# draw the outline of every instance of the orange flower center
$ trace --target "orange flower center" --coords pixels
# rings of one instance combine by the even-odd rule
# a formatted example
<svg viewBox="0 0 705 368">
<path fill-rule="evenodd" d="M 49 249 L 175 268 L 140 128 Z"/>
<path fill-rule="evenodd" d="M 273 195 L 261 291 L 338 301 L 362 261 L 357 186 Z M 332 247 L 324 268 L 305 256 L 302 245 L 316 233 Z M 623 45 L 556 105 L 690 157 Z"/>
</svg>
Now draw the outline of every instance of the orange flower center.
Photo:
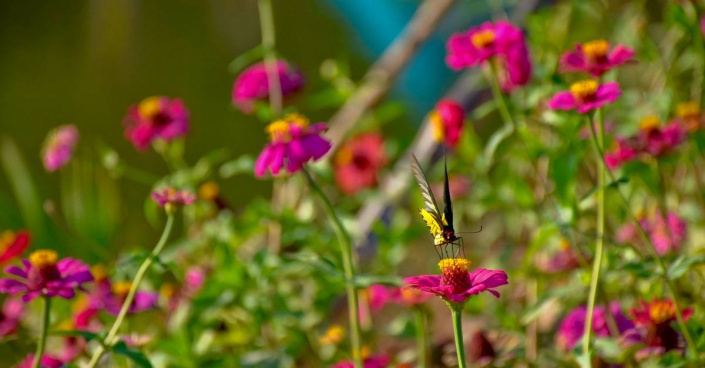
<svg viewBox="0 0 705 368">
<path fill-rule="evenodd" d="M 642 118 L 639 125 L 641 130 L 649 131 L 650 130 L 657 128 L 660 124 L 660 120 L 658 116 L 654 115 L 649 115 L 643 118 Z"/>
<path fill-rule="evenodd" d="M 665 322 L 674 318 L 675 314 L 675 307 L 671 301 L 655 301 L 651 303 L 649 310 L 649 314 L 650 318 L 655 324 L 659 324 Z"/>
<path fill-rule="evenodd" d="M 471 37 L 471 41 L 473 45 L 477 48 L 484 48 L 494 43 L 496 36 L 493 30 L 483 30 L 476 33 Z"/>
<path fill-rule="evenodd" d="M 609 49 L 609 43 L 604 40 L 597 40 L 585 43 L 584 43 L 582 48 L 584 53 L 589 60 L 593 61 L 597 61 L 605 59 L 608 53 Z"/>
<path fill-rule="evenodd" d="M 573 96 L 580 101 L 584 101 L 589 100 L 594 97 L 599 86 L 598 82 L 593 80 L 586 80 L 574 83 L 570 87 L 570 91 Z"/>
<path fill-rule="evenodd" d="M 441 280 L 441 284 L 451 286 L 454 293 L 458 293 L 468 289 L 471 286 L 468 277 L 468 272 L 471 262 L 464 258 L 450 258 L 441 260 L 438 265 L 441 270 L 442 277 Z"/>
<path fill-rule="evenodd" d="M 107 271 L 106 267 L 102 264 L 97 264 L 93 266 L 92 266 L 90 270 L 90 271 L 93 276 L 95 281 L 98 282 L 104 280 L 107 276 Z"/>
<path fill-rule="evenodd" d="M 445 138 L 445 126 L 443 120 L 441 116 L 437 111 L 432 111 L 429 117 L 430 122 L 432 126 L 434 140 L 439 143 L 444 142 Z"/>
<path fill-rule="evenodd" d="M 272 122 L 264 129 L 270 136 L 270 140 L 273 142 L 288 143 L 291 139 L 291 128 L 295 126 L 302 128 L 306 128 L 310 121 L 305 117 L 299 114 L 289 114 L 282 119 Z"/>
<path fill-rule="evenodd" d="M 700 110 L 699 106 L 697 102 L 691 101 L 692 102 L 681 103 L 677 105 L 676 109 L 676 113 L 678 117 L 685 119 L 690 119 L 697 118 L 700 114 Z"/>
<path fill-rule="evenodd" d="M 112 290 L 114 294 L 120 298 L 125 298 L 129 292 L 132 286 L 132 282 L 130 281 L 121 281 L 114 283 L 112 286 Z"/>
<path fill-rule="evenodd" d="M 139 103 L 138 108 L 140 115 L 148 118 L 156 116 L 159 112 L 161 107 L 161 98 L 157 96 L 153 96 L 144 99 Z"/>
<path fill-rule="evenodd" d="M 43 270 L 51 268 L 55 266 L 58 260 L 58 255 L 56 251 L 50 250 L 38 250 L 30 254 L 29 260 L 33 267 L 38 269 Z"/>
<path fill-rule="evenodd" d="M 219 196 L 220 192 L 220 187 L 215 181 L 209 181 L 202 184 L 199 188 L 199 197 L 204 200 L 214 200 Z"/>
<path fill-rule="evenodd" d="M 333 325 L 327 329 L 325 334 L 319 338 L 319 343 L 322 345 L 336 345 L 342 341 L 345 335 L 345 331 L 341 326 L 337 325 Z"/>
</svg>

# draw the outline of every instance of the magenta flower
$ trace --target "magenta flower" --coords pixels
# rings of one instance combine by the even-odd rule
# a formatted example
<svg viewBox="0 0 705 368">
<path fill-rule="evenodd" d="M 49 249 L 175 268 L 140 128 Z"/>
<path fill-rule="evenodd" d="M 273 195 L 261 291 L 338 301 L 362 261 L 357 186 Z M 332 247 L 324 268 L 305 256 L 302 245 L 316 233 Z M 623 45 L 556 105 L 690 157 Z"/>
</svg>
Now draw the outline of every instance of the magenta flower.
<svg viewBox="0 0 705 368">
<path fill-rule="evenodd" d="M 476 295 L 483 291 L 487 291 L 498 297 L 501 295 L 493 288 L 508 284 L 508 278 L 506 273 L 501 270 L 497 270 L 479 269 L 469 272 L 470 261 L 463 258 L 442 259 L 438 265 L 441 270 L 441 275 L 425 275 L 408 277 L 403 280 L 406 286 L 418 289 L 427 292 L 435 294 L 447 301 L 457 303 L 463 303 L 472 295 Z"/>
<path fill-rule="evenodd" d="M 57 170 L 69 162 L 73 154 L 74 149 L 78 141 L 79 134 L 77 128 L 73 125 L 64 125 L 51 130 L 48 134 L 43 144 L 42 153 L 43 163 L 47 171 L 52 172 Z"/>
<path fill-rule="evenodd" d="M 114 315 L 118 315 L 120 310 L 126 299 L 132 284 L 130 281 L 121 281 L 111 284 L 107 279 L 98 285 L 97 292 L 91 293 L 90 305 L 95 308 L 104 310 Z M 152 309 L 156 306 L 159 298 L 158 293 L 142 291 L 137 291 L 131 305 L 128 310 L 128 314 L 137 313 Z"/>
<path fill-rule="evenodd" d="M 125 128 L 125 135 L 133 144 L 138 150 L 143 151 L 147 149 L 152 142 L 158 139 L 169 141 L 187 134 L 189 129 L 189 114 L 183 103 L 180 99 L 171 99 L 161 96 L 153 96 L 142 100 L 138 105 L 134 105 L 129 108 L 126 116 L 123 121 Z"/>
<path fill-rule="evenodd" d="M 14 333 L 20 322 L 20 320 L 24 312 L 24 305 L 18 298 L 10 298 L 6 299 L 0 312 L 0 339 L 6 336 Z"/>
<path fill-rule="evenodd" d="M 59 368 L 64 367 L 65 363 L 57 357 L 53 355 L 49 354 L 44 354 L 41 359 L 40 364 L 41 368 Z M 35 354 L 30 354 L 17 365 L 16 368 L 32 368 Z"/>
<path fill-rule="evenodd" d="M 384 355 L 378 355 L 376 356 L 371 356 L 363 360 L 363 368 L 387 368 L 390 363 L 390 358 Z M 353 361 L 346 361 L 335 364 L 332 368 L 353 368 L 354 366 Z"/>
<path fill-rule="evenodd" d="M 576 251 L 571 247 L 569 241 L 563 238 L 560 245 L 560 249 L 549 257 L 544 257 L 537 259 L 536 265 L 539 270 L 548 274 L 553 274 L 570 271 L 578 267 L 579 265 Z"/>
<path fill-rule="evenodd" d="M 624 139 L 626 138 L 617 138 L 613 149 L 605 153 L 605 163 L 610 169 L 614 169 L 637 158 L 641 149 L 640 144 L 636 138 Z"/>
<path fill-rule="evenodd" d="M 265 175 L 268 169 L 274 175 L 278 175 L 282 167 L 286 166 L 287 173 L 292 174 L 300 170 L 306 162 L 318 160 L 326 154 L 331 148 L 331 143 L 322 137 L 321 133 L 327 129 L 325 123 L 320 123 L 309 125 L 309 120 L 299 114 L 291 114 L 282 119 L 268 125 L 266 130 L 270 135 L 271 142 L 267 144 L 255 163 L 255 176 L 260 177 Z"/>
<path fill-rule="evenodd" d="M 433 128 L 433 134 L 436 142 L 445 144 L 447 146 L 453 148 L 458 144 L 461 136 L 465 117 L 465 112 L 462 106 L 461 106 L 454 101 L 449 99 L 443 99 L 437 103 L 435 109 L 430 114 L 429 119 Z"/>
<path fill-rule="evenodd" d="M 246 69 L 239 75 L 235 81 L 232 92 L 232 102 L 244 113 L 251 113 L 256 100 L 264 99 L 268 97 L 270 92 L 269 80 L 267 75 L 265 63 L 261 62 L 251 66 Z M 304 78 L 302 73 L 296 68 L 284 61 L 280 60 L 276 62 L 275 71 L 278 77 L 282 96 L 286 97 L 300 90 L 304 84 Z"/>
<path fill-rule="evenodd" d="M 548 104 L 549 108 L 555 110 L 571 110 L 575 109 L 580 113 L 586 113 L 592 110 L 597 109 L 606 104 L 614 102 L 621 94 L 621 90 L 616 82 L 608 82 L 601 85 L 596 81 L 592 80 L 585 80 L 571 85 L 569 91 L 563 91 L 556 94 L 552 97 Z"/>
<path fill-rule="evenodd" d="M 37 250 L 30 255 L 29 259 L 22 260 L 23 268 L 16 266 L 10 266 L 5 269 L 6 273 L 15 276 L 20 279 L 12 278 L 0 279 L 0 293 L 21 294 L 23 302 L 28 302 L 40 295 L 51 297 L 59 296 L 66 299 L 74 298 L 76 288 L 83 290 L 83 284 L 94 280 L 89 270 L 89 266 L 78 260 L 67 258 L 59 260 L 56 252 L 51 250 Z"/>
<path fill-rule="evenodd" d="M 154 191 L 151 195 L 153 200 L 159 205 L 163 207 L 168 204 L 179 206 L 187 205 L 191 204 L 196 200 L 196 196 L 188 190 L 177 190 L 173 188 L 169 187 L 163 189 Z"/>
<path fill-rule="evenodd" d="M 665 220 L 660 212 L 656 212 L 648 217 L 641 217 L 640 222 L 641 226 L 649 237 L 658 254 L 662 256 L 671 252 L 675 252 L 682 247 L 687 237 L 687 223 L 679 216 L 674 212 L 669 212 Z M 635 225 L 631 223 L 627 223 L 619 229 L 616 236 L 616 240 L 620 245 L 629 242 L 641 244 L 642 242 L 637 232 Z"/>
<path fill-rule="evenodd" d="M 369 302 L 370 307 L 373 312 L 379 312 L 386 304 L 392 300 L 392 290 L 386 286 L 380 285 L 374 284 L 376 285 L 370 285 L 366 290 Z"/>
<path fill-rule="evenodd" d="M 680 335 L 672 326 L 676 319 L 676 307 L 671 299 L 655 299 L 650 302 L 641 301 L 640 306 L 631 310 L 635 327 L 627 332 L 623 338 L 623 343 L 628 346 L 636 344 L 642 344 L 646 347 L 637 352 L 637 359 L 642 360 L 654 355 L 660 355 L 670 350 L 679 349 Z M 693 313 L 693 308 L 683 308 L 681 312 L 685 321 L 687 321 Z"/>
<path fill-rule="evenodd" d="M 510 48 L 502 57 L 498 58 L 498 65 L 499 69 L 498 74 L 500 86 L 504 92 L 510 92 L 528 83 L 530 79 L 532 71 L 532 67 L 526 42 L 522 41 L 515 47 Z"/>
<path fill-rule="evenodd" d="M 632 61 L 635 54 L 634 51 L 622 45 L 618 45 L 610 51 L 610 46 L 608 42 L 604 40 L 596 40 L 580 45 L 576 45 L 574 51 L 569 51 L 563 54 L 560 61 L 560 70 L 563 72 L 576 72 L 576 71 L 588 73 L 595 77 L 599 77 L 608 71 L 616 67 Z"/>
<path fill-rule="evenodd" d="M 4 264 L 13 260 L 22 254 L 27 248 L 31 240 L 29 233 L 25 230 L 21 230 L 16 233 L 10 230 L 5 230 L 0 236 L 0 265 Z"/>
<path fill-rule="evenodd" d="M 658 157 L 670 152 L 681 143 L 685 141 L 687 134 L 686 128 L 680 124 L 673 122 L 663 127 L 656 126 L 646 127 L 642 127 L 640 134 L 640 138 L 642 142 L 644 151 L 652 156 Z"/>
<path fill-rule="evenodd" d="M 202 288 L 205 282 L 205 278 L 206 276 L 205 272 L 202 268 L 193 266 L 189 268 L 186 273 L 184 279 L 184 284 L 182 290 L 183 294 L 188 297 L 192 297 L 196 295 Z"/>
<path fill-rule="evenodd" d="M 334 158 L 334 170 L 336 183 L 343 193 L 349 195 L 354 194 L 363 189 L 374 187 L 377 183 L 378 172 L 385 166 L 388 160 L 384 147 L 384 140 L 380 134 L 372 132 L 362 133 L 343 143 Z"/>
<path fill-rule="evenodd" d="M 525 42 L 524 37 L 521 31 L 510 23 L 505 21 L 500 21 L 493 23 L 487 22 L 464 33 L 458 33 L 451 36 L 447 43 L 447 52 L 446 62 L 452 69 L 457 70 L 467 67 L 472 67 L 477 66 L 497 56 L 505 56 L 509 50 L 519 46 Z"/>
<path fill-rule="evenodd" d="M 587 313 L 587 306 L 580 306 L 571 311 L 563 320 L 560 325 L 559 330 L 556 336 L 556 343 L 562 350 L 567 351 L 575 347 L 582 337 L 584 333 Z M 593 322 L 592 326 L 593 332 L 596 336 L 603 337 L 609 336 L 610 332 L 607 323 L 607 314 L 604 306 L 596 306 L 593 312 Z M 614 319 L 620 334 L 630 329 L 634 325 L 621 313 L 621 308 L 617 302 L 610 303 L 610 311 Z"/>
</svg>

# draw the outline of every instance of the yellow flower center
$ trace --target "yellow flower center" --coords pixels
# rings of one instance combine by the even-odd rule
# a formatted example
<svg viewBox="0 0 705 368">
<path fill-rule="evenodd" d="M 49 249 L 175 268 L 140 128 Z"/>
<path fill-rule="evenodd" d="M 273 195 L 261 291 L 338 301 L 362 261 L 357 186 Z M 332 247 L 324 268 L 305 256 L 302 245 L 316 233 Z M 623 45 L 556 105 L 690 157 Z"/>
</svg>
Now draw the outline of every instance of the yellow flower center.
<svg viewBox="0 0 705 368">
<path fill-rule="evenodd" d="M 107 271 L 106 267 L 102 264 L 97 264 L 93 266 L 92 266 L 90 270 L 91 274 L 93 275 L 94 279 L 96 282 L 104 280 L 107 276 Z"/>
<path fill-rule="evenodd" d="M 0 251 L 3 251 L 13 244 L 16 238 L 16 234 L 12 231 L 11 230 L 7 230 L 1 233 L 0 236 Z"/>
<path fill-rule="evenodd" d="M 607 56 L 609 49 L 609 43 L 604 40 L 596 40 L 590 42 L 584 43 L 582 48 L 584 53 L 588 59 L 593 61 L 603 59 Z"/>
<path fill-rule="evenodd" d="M 593 80 L 586 80 L 574 83 L 570 87 L 570 91 L 573 96 L 580 101 L 584 101 L 592 98 L 595 94 L 599 86 L 598 82 Z"/>
<path fill-rule="evenodd" d="M 642 118 L 639 125 L 641 130 L 651 130 L 658 127 L 660 124 L 660 120 L 658 116 L 654 115 L 649 115 L 643 118 Z"/>
<path fill-rule="evenodd" d="M 161 295 L 166 299 L 170 299 L 175 295 L 177 290 L 177 286 L 175 284 L 167 282 L 167 283 L 162 284 L 159 291 L 160 291 L 160 295 Z"/>
<path fill-rule="evenodd" d="M 438 265 L 440 269 L 444 272 L 448 270 L 457 270 L 468 271 L 469 267 L 471 263 L 470 261 L 464 258 L 450 258 L 448 259 L 444 259 L 439 261 Z"/>
<path fill-rule="evenodd" d="M 145 117 L 152 117 L 156 115 L 160 110 L 161 98 L 157 96 L 154 96 L 143 99 L 138 106 L 139 114 Z"/>
<path fill-rule="evenodd" d="M 199 188 L 199 197 L 204 200 L 214 200 L 219 196 L 220 192 L 220 187 L 216 182 L 212 181 L 207 182 L 202 184 Z"/>
<path fill-rule="evenodd" d="M 46 269 L 55 266 L 58 260 L 58 255 L 56 251 L 50 250 L 37 250 L 30 254 L 29 260 L 33 267 L 40 269 Z"/>
<path fill-rule="evenodd" d="M 491 44 L 495 42 L 496 36 L 493 30 L 484 30 L 476 33 L 471 37 L 471 41 L 473 45 L 477 48 L 484 48 Z"/>
<path fill-rule="evenodd" d="M 122 298 L 126 297 L 130 290 L 132 286 L 132 282 L 130 281 L 121 281 L 114 283 L 112 286 L 112 290 L 115 295 L 121 298 Z"/>
<path fill-rule="evenodd" d="M 686 119 L 697 118 L 700 114 L 700 109 L 698 103 L 693 101 L 682 103 L 678 104 L 676 108 L 676 113 L 678 117 Z"/>
<path fill-rule="evenodd" d="M 287 142 L 291 140 L 291 136 L 290 132 L 293 125 L 302 128 L 306 128 L 309 124 L 309 120 L 300 114 L 292 113 L 279 120 L 272 122 L 264 129 L 270 136 L 270 140 L 274 142 Z"/>
<path fill-rule="evenodd" d="M 329 327 L 324 335 L 320 337 L 319 342 L 322 345 L 335 345 L 341 342 L 345 335 L 345 331 L 341 326 L 337 325 L 332 325 L 334 326 Z"/>
<path fill-rule="evenodd" d="M 74 300 L 74 301 L 71 306 L 71 311 L 75 314 L 77 314 L 83 310 L 88 306 L 89 302 L 88 298 L 85 294 L 79 293 Z"/>
<path fill-rule="evenodd" d="M 353 161 L 354 157 L 353 151 L 345 147 L 342 147 L 337 153 L 335 157 L 335 161 L 337 166 L 343 166 L 348 164 Z"/>
<path fill-rule="evenodd" d="M 569 240 L 565 238 L 562 238 L 559 245 L 560 249 L 565 251 L 569 249 L 571 245 Z"/>
<path fill-rule="evenodd" d="M 432 126 L 434 139 L 436 142 L 440 143 L 444 142 L 445 138 L 445 126 L 443 120 L 441 116 L 437 111 L 432 111 L 429 117 L 430 122 Z"/>
<path fill-rule="evenodd" d="M 668 301 L 654 301 L 650 306 L 649 310 L 649 314 L 651 319 L 655 324 L 659 324 L 667 321 L 671 319 L 675 316 L 675 307 L 672 302 Z"/>
</svg>

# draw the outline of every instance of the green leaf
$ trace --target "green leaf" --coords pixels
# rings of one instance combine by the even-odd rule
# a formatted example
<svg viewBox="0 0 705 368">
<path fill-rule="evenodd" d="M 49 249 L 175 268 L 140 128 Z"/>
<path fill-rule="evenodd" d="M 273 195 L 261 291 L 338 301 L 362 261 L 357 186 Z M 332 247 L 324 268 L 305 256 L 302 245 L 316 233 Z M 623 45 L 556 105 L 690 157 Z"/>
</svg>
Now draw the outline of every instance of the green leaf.
<svg viewBox="0 0 705 368">
<path fill-rule="evenodd" d="M 484 152 L 486 161 L 490 167 L 497 148 L 498 148 L 499 144 L 506 139 L 513 133 L 514 129 L 512 125 L 506 124 L 504 126 L 493 133 L 488 142 Z"/>
<path fill-rule="evenodd" d="M 131 360 L 139 367 L 144 368 L 151 368 L 153 367 L 149 360 L 144 354 L 137 350 L 128 348 L 124 341 L 120 341 L 110 348 L 114 353 L 128 357 Z"/>
<path fill-rule="evenodd" d="M 236 175 L 247 173 L 251 175 L 254 171 L 254 165 L 255 161 L 253 157 L 249 155 L 242 155 L 236 159 L 227 162 L 223 164 L 220 168 L 219 172 L 220 176 L 224 178 L 228 178 L 232 177 Z"/>
<path fill-rule="evenodd" d="M 233 74 L 237 75 L 245 68 L 251 64 L 263 58 L 264 54 L 264 49 L 262 45 L 259 45 L 241 54 L 231 61 L 228 67 L 228 71 Z"/>
<path fill-rule="evenodd" d="M 668 275 L 669 279 L 674 280 L 679 278 L 683 276 L 691 267 L 705 263 L 705 254 L 698 254 L 700 255 L 690 256 L 683 255 L 677 258 L 675 262 L 672 263 L 668 270 Z"/>
<path fill-rule="evenodd" d="M 401 286 L 402 282 L 401 278 L 397 276 L 393 276 L 371 275 L 357 275 L 353 278 L 352 282 L 356 287 L 363 288 L 369 287 L 370 285 L 377 284 L 387 285 L 394 286 Z"/>
<path fill-rule="evenodd" d="M 95 340 L 100 341 L 102 340 L 102 336 L 96 333 L 88 331 L 80 330 L 61 330 L 57 331 L 52 331 L 50 334 L 60 336 L 83 337 L 87 341 Z"/>
</svg>

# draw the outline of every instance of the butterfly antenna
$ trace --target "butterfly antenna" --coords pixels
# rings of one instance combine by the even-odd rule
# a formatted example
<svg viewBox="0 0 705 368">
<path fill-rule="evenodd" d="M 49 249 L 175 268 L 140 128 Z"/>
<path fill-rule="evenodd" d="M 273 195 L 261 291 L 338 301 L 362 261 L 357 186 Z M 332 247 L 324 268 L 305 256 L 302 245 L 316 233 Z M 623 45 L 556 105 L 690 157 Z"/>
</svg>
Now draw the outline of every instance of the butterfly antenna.
<svg viewBox="0 0 705 368">
<path fill-rule="evenodd" d="M 483 228 L 483 226 L 481 225 L 479 230 L 475 231 L 467 232 L 459 232 L 459 234 L 473 234 L 482 232 Z"/>
</svg>

